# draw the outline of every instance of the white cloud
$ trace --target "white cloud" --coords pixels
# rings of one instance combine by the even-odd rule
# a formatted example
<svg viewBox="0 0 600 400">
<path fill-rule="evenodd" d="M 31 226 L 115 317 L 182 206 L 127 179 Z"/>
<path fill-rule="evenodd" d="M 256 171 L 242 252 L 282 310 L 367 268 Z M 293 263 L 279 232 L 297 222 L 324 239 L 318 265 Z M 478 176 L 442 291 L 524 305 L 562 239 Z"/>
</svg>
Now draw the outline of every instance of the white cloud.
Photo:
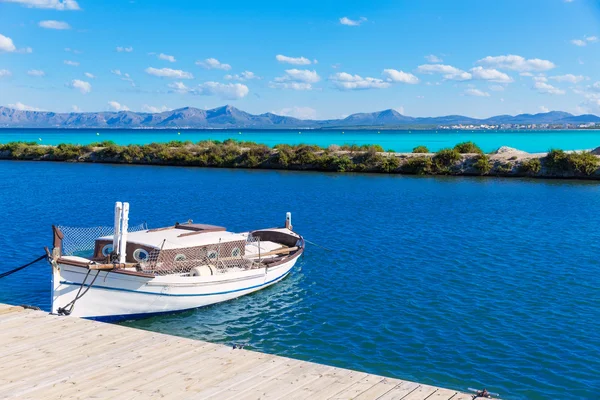
<svg viewBox="0 0 600 400">
<path fill-rule="evenodd" d="M 549 77 L 549 79 L 554 80 L 558 82 L 567 82 L 575 84 L 580 82 L 586 79 L 586 77 L 581 75 L 565 74 L 566 75 L 554 76 Z"/>
<path fill-rule="evenodd" d="M 281 63 L 286 63 L 296 65 L 307 65 L 312 64 L 310 60 L 304 57 L 291 57 L 283 55 L 276 55 L 276 60 Z M 317 63 L 315 59 L 315 64 Z"/>
<path fill-rule="evenodd" d="M 71 52 L 75 54 L 82 54 L 83 52 L 79 50 L 68 48 L 64 48 L 64 51 L 67 52 Z"/>
<path fill-rule="evenodd" d="M 226 70 L 226 71 L 231 69 L 231 65 L 222 63 L 218 60 L 214 58 L 209 58 L 202 61 L 196 61 L 196 65 L 200 66 L 206 69 L 215 69 Z"/>
<path fill-rule="evenodd" d="M 598 37 L 594 36 L 586 36 L 582 39 L 574 39 L 570 41 L 573 44 L 580 47 L 585 47 L 589 43 L 594 43 L 598 41 Z"/>
<path fill-rule="evenodd" d="M 315 119 L 317 116 L 317 111 L 310 107 L 305 107 L 293 106 L 295 107 L 284 108 L 276 112 L 272 112 L 275 114 L 284 116 L 288 116 L 301 119 Z"/>
<path fill-rule="evenodd" d="M 169 83 L 167 86 L 172 89 L 173 89 L 177 92 L 181 93 L 185 93 L 191 90 L 182 82 L 172 82 L 174 83 Z"/>
<path fill-rule="evenodd" d="M 224 99 L 239 99 L 245 97 L 249 93 L 249 89 L 246 85 L 238 83 L 231 83 L 225 84 L 217 82 L 206 82 L 199 85 L 196 93 L 202 95 L 216 95 Z"/>
<path fill-rule="evenodd" d="M 11 38 L 8 37 L 1 34 L 0 35 L 0 52 L 12 52 L 16 51 L 16 47 L 13 42 Z"/>
<path fill-rule="evenodd" d="M 321 78 L 315 70 L 288 69 L 283 76 L 274 78 L 274 82 L 270 82 L 269 86 L 272 88 L 299 90 L 311 90 L 313 83 L 319 82 Z"/>
<path fill-rule="evenodd" d="M 545 106 L 539 106 L 539 108 L 540 112 L 544 113 L 548 113 L 550 110 Z"/>
<path fill-rule="evenodd" d="M 431 54 L 433 55 L 429 55 L 425 56 L 425 58 L 428 62 L 433 63 L 439 63 L 443 62 L 443 60 L 435 55 Z"/>
<path fill-rule="evenodd" d="M 224 79 L 229 80 L 234 80 L 243 81 L 255 79 L 260 79 L 260 78 L 250 71 L 245 71 L 240 74 L 235 74 L 233 75 L 229 74 L 225 75 Z"/>
<path fill-rule="evenodd" d="M 145 70 L 146 74 L 147 73 L 154 76 L 171 78 L 184 79 L 193 79 L 193 75 L 189 72 L 167 68 L 158 69 L 156 68 L 150 67 Z"/>
<path fill-rule="evenodd" d="M 514 81 L 508 74 L 502 72 L 495 69 L 488 69 L 478 66 L 470 70 L 471 76 L 472 74 L 473 79 L 485 80 L 498 83 L 509 83 Z"/>
<path fill-rule="evenodd" d="M 537 81 L 534 83 L 534 87 L 539 93 L 546 94 L 552 94 L 561 95 L 565 94 L 565 91 L 557 88 L 549 84 L 544 81 Z"/>
<path fill-rule="evenodd" d="M 382 74 L 385 79 L 389 82 L 398 82 L 410 84 L 415 84 L 419 83 L 419 79 L 415 75 L 401 71 L 393 69 L 384 69 Z"/>
<path fill-rule="evenodd" d="M 283 89 L 288 89 L 302 91 L 308 90 L 312 90 L 313 86 L 309 83 L 293 82 L 270 82 L 268 86 L 272 88 Z"/>
<path fill-rule="evenodd" d="M 109 71 L 113 74 L 120 76 L 122 75 L 121 71 L 119 69 L 116 69 Z"/>
<path fill-rule="evenodd" d="M 66 30 L 71 29 L 70 25 L 64 21 L 50 20 L 39 21 L 39 26 L 43 28 L 49 29 L 62 30 Z"/>
<path fill-rule="evenodd" d="M 467 88 L 464 92 L 465 95 L 479 97 L 488 97 L 491 95 L 487 92 L 485 92 L 478 89 L 472 88 L 468 89 Z"/>
<path fill-rule="evenodd" d="M 68 10 L 81 10 L 76 0 L 9 0 L 0 0 L 0 1 L 10 3 L 14 3 L 21 4 L 29 8 L 53 9 L 61 11 Z"/>
<path fill-rule="evenodd" d="M 114 101 L 109 101 L 108 104 L 111 109 L 115 111 L 129 111 L 129 108 L 125 105 L 119 103 L 113 100 Z"/>
<path fill-rule="evenodd" d="M 79 106 L 75 105 L 72 106 L 72 111 L 75 112 L 80 112 L 81 110 Z"/>
<path fill-rule="evenodd" d="M 367 21 L 367 18 L 363 17 L 361 17 L 357 20 L 353 20 L 346 17 L 343 17 L 339 19 L 339 21 L 342 25 L 351 26 L 359 26 L 363 23 Z"/>
<path fill-rule="evenodd" d="M 45 72 L 42 70 L 30 69 L 32 70 L 27 71 L 27 74 L 31 76 L 41 77 L 45 76 Z"/>
<path fill-rule="evenodd" d="M 92 87 L 90 83 L 82 80 L 75 79 L 68 85 L 71 87 L 80 90 L 81 93 L 84 94 L 91 92 Z"/>
<path fill-rule="evenodd" d="M 129 46 L 130 47 L 124 47 L 118 46 L 117 48 L 116 46 L 116 51 L 119 52 L 125 52 L 129 53 L 133 51 L 133 47 Z"/>
<path fill-rule="evenodd" d="M 9 70 L 5 69 L 0 69 L 0 78 L 5 77 L 11 76 L 12 74 Z"/>
<path fill-rule="evenodd" d="M 472 79 L 472 75 L 469 73 L 452 66 L 448 65 L 440 64 L 425 64 L 417 67 L 417 72 L 425 74 L 431 74 L 438 73 L 443 75 L 444 79 L 451 80 L 463 81 Z"/>
<path fill-rule="evenodd" d="M 80 65 L 79 62 L 77 62 L 69 60 L 64 60 L 64 64 L 71 66 L 75 66 L 76 67 Z"/>
<path fill-rule="evenodd" d="M 275 78 L 274 81 L 279 82 L 289 82 L 287 81 L 310 83 L 315 83 L 320 81 L 320 77 L 315 70 L 288 69 L 289 70 L 285 70 L 285 75 Z"/>
<path fill-rule="evenodd" d="M 342 90 L 356 90 L 379 89 L 388 88 L 391 84 L 380 79 L 368 77 L 364 78 L 358 75 L 354 75 L 344 72 L 332 74 L 329 78 L 337 89 Z"/>
<path fill-rule="evenodd" d="M 539 59 L 525 59 L 524 57 L 516 55 L 504 55 L 500 56 L 488 56 L 477 61 L 478 63 L 501 69 L 507 69 L 521 72 L 536 71 L 544 71 L 552 69 L 556 67 L 551 61 Z"/>
<path fill-rule="evenodd" d="M 25 111 L 42 111 L 41 109 L 34 107 L 26 105 L 20 102 L 16 102 L 15 104 L 8 104 L 8 107 L 16 110 Z"/>
<path fill-rule="evenodd" d="M 176 60 L 174 56 L 161 53 L 158 56 L 159 59 L 165 60 L 174 63 L 172 62 L 176 62 Z"/>
<path fill-rule="evenodd" d="M 505 89 L 505 87 L 501 85 L 492 85 L 488 88 L 493 91 L 504 91 Z"/>
<path fill-rule="evenodd" d="M 143 112 L 154 113 L 158 113 L 168 111 L 170 111 L 170 108 L 166 107 L 168 106 L 156 107 L 145 104 L 142 106 L 142 110 Z"/>
<path fill-rule="evenodd" d="M 96 78 L 95 77 L 92 73 L 86 72 L 85 71 L 84 75 L 89 78 L 92 79 Z"/>
</svg>

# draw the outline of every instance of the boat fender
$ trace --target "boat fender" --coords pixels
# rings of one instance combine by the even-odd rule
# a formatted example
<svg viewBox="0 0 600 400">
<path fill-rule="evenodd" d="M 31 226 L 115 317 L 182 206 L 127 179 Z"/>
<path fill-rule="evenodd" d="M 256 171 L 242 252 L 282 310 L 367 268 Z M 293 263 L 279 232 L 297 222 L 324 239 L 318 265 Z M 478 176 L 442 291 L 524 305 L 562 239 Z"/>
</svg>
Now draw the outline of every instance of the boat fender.
<svg viewBox="0 0 600 400">
<path fill-rule="evenodd" d="M 196 267 L 195 267 L 191 269 L 190 274 L 190 276 L 198 276 L 200 277 L 205 276 L 209 276 L 214 275 L 213 271 L 211 267 L 207 265 Z"/>
</svg>

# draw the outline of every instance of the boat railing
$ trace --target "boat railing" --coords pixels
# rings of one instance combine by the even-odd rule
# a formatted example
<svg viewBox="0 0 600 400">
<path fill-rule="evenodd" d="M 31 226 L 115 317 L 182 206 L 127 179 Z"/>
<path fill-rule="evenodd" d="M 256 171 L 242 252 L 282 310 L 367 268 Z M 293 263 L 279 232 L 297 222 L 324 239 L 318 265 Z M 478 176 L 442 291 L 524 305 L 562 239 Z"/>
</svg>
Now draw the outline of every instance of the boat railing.
<svg viewBox="0 0 600 400">
<path fill-rule="evenodd" d="M 63 226 L 57 226 L 64 236 L 62 239 L 62 255 L 69 256 L 78 256 L 86 258 L 91 258 L 93 255 L 96 239 L 101 237 L 114 235 L 114 227 L 110 226 L 79 227 Z M 128 231 L 133 232 L 141 231 L 147 229 L 146 223 L 129 226 Z"/>
<path fill-rule="evenodd" d="M 205 275 L 218 274 L 251 269 L 261 267 L 261 263 L 247 256 L 246 246 L 251 246 L 258 240 L 250 235 L 246 240 L 227 241 L 207 245 L 179 248 L 156 250 L 149 253 L 147 259 L 140 263 L 142 271 L 153 273 L 157 275 L 181 274 L 198 275 Z"/>
</svg>

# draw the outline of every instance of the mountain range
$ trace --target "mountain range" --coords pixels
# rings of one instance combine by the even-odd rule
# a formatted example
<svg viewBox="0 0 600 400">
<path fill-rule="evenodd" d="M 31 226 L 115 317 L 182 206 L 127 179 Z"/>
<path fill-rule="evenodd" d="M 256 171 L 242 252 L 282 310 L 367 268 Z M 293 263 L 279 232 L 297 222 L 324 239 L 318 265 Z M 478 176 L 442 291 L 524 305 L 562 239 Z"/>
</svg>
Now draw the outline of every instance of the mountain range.
<svg viewBox="0 0 600 400">
<path fill-rule="evenodd" d="M 501 115 L 484 119 L 480 119 L 457 115 L 434 117 L 412 117 L 403 115 L 392 109 L 377 112 L 353 114 L 343 119 L 321 120 L 305 120 L 268 113 L 253 115 L 229 105 L 207 110 L 190 107 L 156 113 L 124 111 L 116 112 L 58 113 L 43 111 L 32 111 L 18 110 L 0 106 L 0 128 L 88 128 L 92 129 L 113 128 L 126 129 L 130 128 L 179 129 L 191 128 L 202 129 L 325 129 L 345 128 L 350 129 L 396 128 L 409 127 L 417 129 L 461 124 L 465 125 L 534 124 L 567 124 L 600 123 L 600 117 L 590 114 L 576 116 L 570 113 L 555 111 L 537 114 Z"/>
</svg>

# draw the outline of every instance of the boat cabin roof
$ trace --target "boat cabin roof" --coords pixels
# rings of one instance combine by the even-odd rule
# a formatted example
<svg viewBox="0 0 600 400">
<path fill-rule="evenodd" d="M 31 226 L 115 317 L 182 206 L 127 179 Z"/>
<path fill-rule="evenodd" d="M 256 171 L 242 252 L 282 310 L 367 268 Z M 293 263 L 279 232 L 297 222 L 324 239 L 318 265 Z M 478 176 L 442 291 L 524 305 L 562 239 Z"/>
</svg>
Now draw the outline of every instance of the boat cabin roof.
<svg viewBox="0 0 600 400">
<path fill-rule="evenodd" d="M 235 233 L 226 231 L 224 227 L 200 224 L 180 224 L 170 227 L 146 230 L 134 232 L 128 232 L 127 238 L 127 242 L 152 247 L 159 249 L 174 249 L 208 245 L 212 244 L 245 240 L 247 239 L 248 233 Z M 113 235 L 98 238 L 98 240 L 113 240 Z"/>
</svg>

